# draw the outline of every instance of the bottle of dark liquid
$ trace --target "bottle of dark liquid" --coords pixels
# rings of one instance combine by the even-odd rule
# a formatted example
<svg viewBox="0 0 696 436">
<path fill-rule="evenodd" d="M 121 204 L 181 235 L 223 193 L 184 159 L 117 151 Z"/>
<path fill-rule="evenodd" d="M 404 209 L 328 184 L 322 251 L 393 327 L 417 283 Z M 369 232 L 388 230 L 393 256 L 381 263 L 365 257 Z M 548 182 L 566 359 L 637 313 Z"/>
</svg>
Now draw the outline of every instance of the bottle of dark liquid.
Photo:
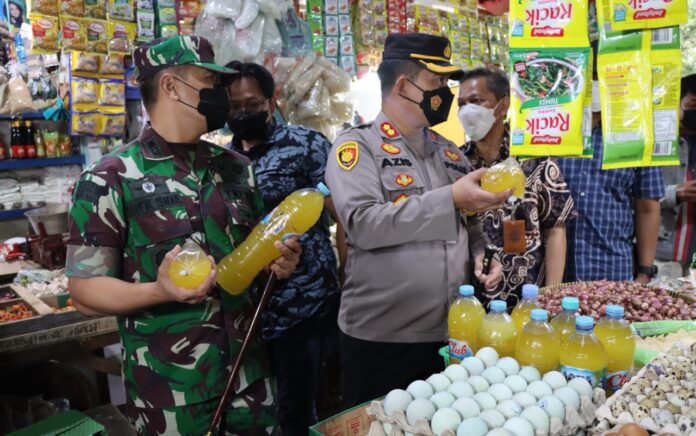
<svg viewBox="0 0 696 436">
<path fill-rule="evenodd" d="M 21 123 L 20 121 L 14 121 L 12 124 L 12 138 L 13 138 L 11 147 L 12 155 L 12 159 L 21 159 L 25 158 L 25 150 L 23 142 Z"/>
<path fill-rule="evenodd" d="M 36 158 L 37 153 L 36 146 L 34 142 L 34 138 L 32 125 L 31 121 L 28 120 L 24 122 L 24 146 L 27 159 L 28 158 Z"/>
</svg>

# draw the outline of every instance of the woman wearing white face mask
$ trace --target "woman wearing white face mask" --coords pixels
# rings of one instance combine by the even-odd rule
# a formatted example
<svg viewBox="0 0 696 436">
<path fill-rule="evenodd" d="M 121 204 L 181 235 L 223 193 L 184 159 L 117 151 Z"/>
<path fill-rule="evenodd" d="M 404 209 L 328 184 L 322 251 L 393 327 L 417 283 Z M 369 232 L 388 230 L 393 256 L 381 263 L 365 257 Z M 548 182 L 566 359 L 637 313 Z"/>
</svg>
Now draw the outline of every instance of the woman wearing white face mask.
<svg viewBox="0 0 696 436">
<path fill-rule="evenodd" d="M 516 305 L 520 297 L 522 286 L 527 283 L 543 286 L 562 282 L 564 268 L 566 244 L 565 233 L 565 223 L 575 218 L 574 204 L 556 161 L 550 158 L 538 158 L 525 161 L 521 165 L 526 176 L 525 195 L 516 205 L 506 204 L 499 209 L 487 211 L 481 214 L 484 231 L 491 243 L 497 247 L 503 270 L 503 280 L 494 290 L 481 290 L 479 296 L 486 305 L 494 299 L 506 299 L 509 308 Z M 475 69 L 465 73 L 461 81 L 458 99 L 459 108 L 459 119 L 470 141 L 461 147 L 474 169 L 489 167 L 509 158 L 509 134 L 505 119 L 510 103 L 510 89 L 508 80 L 504 73 L 485 69 Z M 525 222 L 526 250 L 519 253 L 505 253 L 503 249 L 504 221 L 520 220 Z"/>
</svg>

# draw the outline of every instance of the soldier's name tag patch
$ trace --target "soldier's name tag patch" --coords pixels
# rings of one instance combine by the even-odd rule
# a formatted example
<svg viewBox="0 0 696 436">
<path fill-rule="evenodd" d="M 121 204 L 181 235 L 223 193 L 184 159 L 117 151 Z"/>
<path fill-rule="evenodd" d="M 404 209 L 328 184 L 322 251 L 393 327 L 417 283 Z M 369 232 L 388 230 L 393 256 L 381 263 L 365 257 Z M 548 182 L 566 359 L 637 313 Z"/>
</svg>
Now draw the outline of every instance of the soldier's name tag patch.
<svg viewBox="0 0 696 436">
<path fill-rule="evenodd" d="M 444 153 L 449 159 L 455 162 L 457 162 L 461 161 L 461 156 L 457 153 L 451 150 L 449 150 L 445 149 Z"/>
<path fill-rule="evenodd" d="M 386 143 L 381 144 L 381 149 L 386 152 L 392 155 L 396 155 L 401 153 L 401 149 L 398 147 L 394 145 Z"/>
<path fill-rule="evenodd" d="M 397 175 L 395 180 L 396 184 L 400 186 L 405 188 L 409 186 L 414 183 L 414 178 L 410 175 L 406 173 L 401 173 Z"/>
<path fill-rule="evenodd" d="M 359 147 L 357 142 L 353 141 L 349 141 L 342 144 L 337 148 L 336 155 L 338 164 L 343 170 L 348 171 L 352 170 L 357 163 L 359 158 Z"/>
</svg>

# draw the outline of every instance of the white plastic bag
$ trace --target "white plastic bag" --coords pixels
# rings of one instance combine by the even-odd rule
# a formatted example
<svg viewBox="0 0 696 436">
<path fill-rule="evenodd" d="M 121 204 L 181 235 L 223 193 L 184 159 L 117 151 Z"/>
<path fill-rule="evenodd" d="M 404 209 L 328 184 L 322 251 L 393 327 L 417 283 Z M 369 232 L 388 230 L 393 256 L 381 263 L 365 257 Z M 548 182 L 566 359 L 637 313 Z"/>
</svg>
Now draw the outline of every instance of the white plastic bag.
<svg viewBox="0 0 696 436">
<path fill-rule="evenodd" d="M 257 0 L 242 0 L 242 5 L 241 12 L 238 18 L 235 19 L 235 26 L 239 29 L 245 29 L 253 24 L 259 15 L 259 5 Z"/>
<path fill-rule="evenodd" d="M 238 19 L 235 23 L 235 27 L 237 27 L 236 38 L 236 43 L 238 50 L 242 53 L 241 60 L 248 61 L 258 56 L 261 51 L 261 46 L 262 42 L 265 19 L 264 15 L 258 15 L 251 25 L 242 29 L 236 24 L 240 21 Z"/>
<path fill-rule="evenodd" d="M 242 0 L 209 0 L 204 9 L 208 13 L 215 16 L 232 20 L 236 20 L 240 17 L 242 10 Z"/>
</svg>

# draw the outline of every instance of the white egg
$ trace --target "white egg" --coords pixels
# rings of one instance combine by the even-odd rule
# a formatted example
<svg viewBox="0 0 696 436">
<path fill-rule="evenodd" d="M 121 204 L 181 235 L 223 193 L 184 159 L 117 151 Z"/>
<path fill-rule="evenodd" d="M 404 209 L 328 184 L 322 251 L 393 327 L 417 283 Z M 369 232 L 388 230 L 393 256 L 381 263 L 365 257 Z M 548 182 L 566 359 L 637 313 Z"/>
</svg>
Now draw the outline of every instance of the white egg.
<svg viewBox="0 0 696 436">
<path fill-rule="evenodd" d="M 472 397 L 475 393 L 471 385 L 464 381 L 458 381 L 449 386 L 447 391 L 453 394 L 457 399 L 461 398 Z"/>
<path fill-rule="evenodd" d="M 536 405 L 537 399 L 532 395 L 526 392 L 519 392 L 513 396 L 513 400 L 519 404 L 523 407 L 527 407 L 529 406 Z"/>
<path fill-rule="evenodd" d="M 407 388 L 407 392 L 415 399 L 427 399 L 435 393 L 432 387 L 428 382 L 421 380 L 416 380 L 410 384 Z"/>
<path fill-rule="evenodd" d="M 521 417 L 512 417 L 504 424 L 503 428 L 508 430 L 517 436 L 534 436 L 535 432 L 533 427 L 531 423 L 525 419 Z"/>
<path fill-rule="evenodd" d="M 468 379 L 468 383 L 471 385 L 475 392 L 484 392 L 489 389 L 490 385 L 486 379 L 481 376 L 473 376 Z"/>
<path fill-rule="evenodd" d="M 471 398 L 460 398 L 450 407 L 455 410 L 464 418 L 469 418 L 478 416 L 481 410 L 477 402 Z"/>
<path fill-rule="evenodd" d="M 444 374 L 438 373 L 430 376 L 426 381 L 431 385 L 435 392 L 439 392 L 446 391 L 449 386 L 451 385 L 451 381 Z"/>
<path fill-rule="evenodd" d="M 515 436 L 514 433 L 513 433 L 506 429 L 502 428 L 495 428 L 487 433 L 487 436 Z"/>
<path fill-rule="evenodd" d="M 534 381 L 541 380 L 541 375 L 539 371 L 535 367 L 531 366 L 526 366 L 520 369 L 519 375 L 523 377 L 529 383 Z"/>
<path fill-rule="evenodd" d="M 448 377 L 451 382 L 464 381 L 468 379 L 468 372 L 464 367 L 459 364 L 448 365 L 443 374 Z"/>
<path fill-rule="evenodd" d="M 566 379 L 564 375 L 558 371 L 550 371 L 543 375 L 542 381 L 546 383 L 554 390 L 558 389 L 567 385 Z"/>
<path fill-rule="evenodd" d="M 502 413 L 494 409 L 485 410 L 480 413 L 479 418 L 483 419 L 487 423 L 489 428 L 498 428 L 504 425 L 505 419 Z"/>
<path fill-rule="evenodd" d="M 589 382 L 585 378 L 577 377 L 572 379 L 568 382 L 568 386 L 574 389 L 578 394 L 582 396 L 586 396 L 592 399 L 593 393 L 592 387 Z"/>
<path fill-rule="evenodd" d="M 469 357 L 462 360 L 461 364 L 467 371 L 470 377 L 472 376 L 479 375 L 483 372 L 485 368 L 485 364 L 480 358 L 476 357 Z"/>
<path fill-rule="evenodd" d="M 521 413 L 521 417 L 527 419 L 533 426 L 536 430 L 540 430 L 544 433 L 548 433 L 550 426 L 550 422 L 549 415 L 542 409 L 539 406 L 533 405 L 528 407 Z"/>
<path fill-rule="evenodd" d="M 477 402 L 481 410 L 495 409 L 497 403 L 494 397 L 486 392 L 482 392 L 474 395 L 473 400 Z"/>
<path fill-rule="evenodd" d="M 560 399 L 566 406 L 570 406 L 577 410 L 580 408 L 580 397 L 578 393 L 571 387 L 566 386 L 556 390 L 554 393 L 554 396 Z"/>
<path fill-rule="evenodd" d="M 514 375 L 518 374 L 520 370 L 520 366 L 516 359 L 512 357 L 504 357 L 499 359 L 495 366 L 500 368 L 504 371 L 507 376 Z"/>
<path fill-rule="evenodd" d="M 412 401 L 407 408 L 406 413 L 407 420 L 410 425 L 415 425 L 415 422 L 420 419 L 425 419 L 430 421 L 436 411 L 436 406 L 430 401 L 426 399 L 419 398 Z"/>
<path fill-rule="evenodd" d="M 401 389 L 396 389 L 389 392 L 386 396 L 384 400 L 384 411 L 387 416 L 391 416 L 395 411 L 400 410 L 405 411 L 412 400 L 413 399 L 409 393 Z"/>
<path fill-rule="evenodd" d="M 506 376 L 505 372 L 501 368 L 493 366 L 486 369 L 484 371 L 481 375 L 483 377 L 491 384 L 502 383 Z"/>
<path fill-rule="evenodd" d="M 538 399 L 553 394 L 553 392 L 549 385 L 542 381 L 538 380 L 530 383 L 527 388 L 526 391 L 534 396 Z"/>
<path fill-rule="evenodd" d="M 446 408 L 450 407 L 457 399 L 451 393 L 447 392 L 438 392 L 431 396 L 429 400 L 439 409 Z"/>
<path fill-rule="evenodd" d="M 505 400 L 497 405 L 496 410 L 500 411 L 506 418 L 510 418 L 515 416 L 519 416 L 524 409 L 517 403 L 511 400 Z"/>
<path fill-rule="evenodd" d="M 486 368 L 493 367 L 498 362 L 499 356 L 497 352 L 494 348 L 490 347 L 484 347 L 477 351 L 475 356 L 480 359 L 484 362 Z"/>
<path fill-rule="evenodd" d="M 386 435 L 390 435 L 393 427 L 392 424 L 388 423 L 384 422 L 386 423 L 382 423 L 383 428 Z"/>
<path fill-rule="evenodd" d="M 482 419 L 478 417 L 471 417 L 463 420 L 459 427 L 457 431 L 457 436 L 485 436 L 488 431 L 488 424 Z"/>
<path fill-rule="evenodd" d="M 506 385 L 501 383 L 497 383 L 492 385 L 487 392 L 489 393 L 499 402 L 512 399 L 513 393 L 511 389 Z"/>
<path fill-rule="evenodd" d="M 538 401 L 537 405 L 543 410 L 551 417 L 556 417 L 563 421 L 565 417 L 565 409 L 562 401 L 557 398 L 553 396 L 547 396 L 542 398 Z"/>
<path fill-rule="evenodd" d="M 527 381 L 520 375 L 510 375 L 504 380 L 504 384 L 510 388 L 514 393 L 524 392 L 528 385 Z"/>
<path fill-rule="evenodd" d="M 447 430 L 457 431 L 457 429 L 461 422 L 461 418 L 458 412 L 450 408 L 443 408 L 436 411 L 431 421 L 431 426 L 432 432 L 436 435 L 440 435 Z"/>
</svg>

